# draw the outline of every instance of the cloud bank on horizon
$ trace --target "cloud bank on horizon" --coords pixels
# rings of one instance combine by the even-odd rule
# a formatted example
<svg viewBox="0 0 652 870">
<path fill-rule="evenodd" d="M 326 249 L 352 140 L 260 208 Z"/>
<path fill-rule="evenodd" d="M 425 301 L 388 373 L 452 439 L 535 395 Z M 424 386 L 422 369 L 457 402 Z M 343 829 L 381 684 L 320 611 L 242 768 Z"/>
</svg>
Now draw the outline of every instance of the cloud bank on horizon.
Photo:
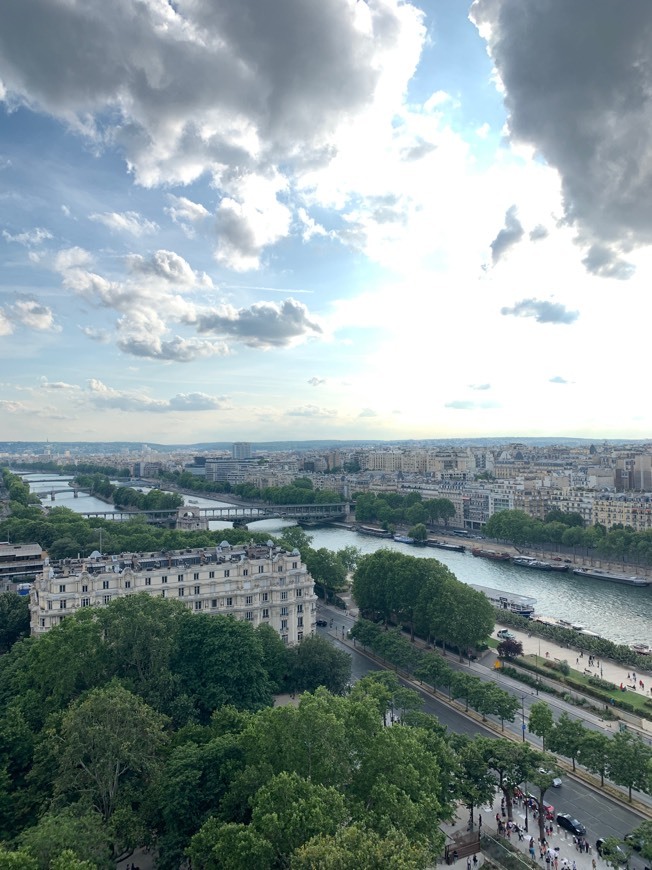
<svg viewBox="0 0 652 870">
<path fill-rule="evenodd" d="M 652 9 L 647 0 L 575 0 L 524 4 L 518 0 L 367 0 L 287 0 L 271 5 L 260 0 L 114 0 L 23 0 L 0 5 L 0 217 L 4 272 L 0 284 L 1 405 L 6 439 L 124 437 L 163 441 L 194 440 L 324 437 L 407 438 L 491 434 L 549 434 L 645 437 L 651 429 L 632 374 L 647 342 L 644 312 L 652 269 L 652 65 Z M 622 416 L 604 415 L 604 395 L 618 392 Z M 597 348 L 607 342 L 612 349 L 608 371 Z"/>
</svg>

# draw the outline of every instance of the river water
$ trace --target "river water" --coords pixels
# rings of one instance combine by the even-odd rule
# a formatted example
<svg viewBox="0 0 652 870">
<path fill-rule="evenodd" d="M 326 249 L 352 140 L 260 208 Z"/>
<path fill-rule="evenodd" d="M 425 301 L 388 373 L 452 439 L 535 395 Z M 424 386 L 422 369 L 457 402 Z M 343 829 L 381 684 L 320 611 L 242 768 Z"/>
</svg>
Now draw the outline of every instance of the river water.
<svg viewBox="0 0 652 870">
<path fill-rule="evenodd" d="M 543 572 L 475 557 L 468 552 L 460 553 L 441 550 L 416 548 L 390 540 L 373 538 L 339 527 L 326 526 L 308 530 L 314 548 L 326 548 L 334 551 L 353 545 L 366 554 L 384 547 L 420 558 L 435 558 L 447 566 L 461 582 L 478 584 L 536 598 L 536 613 L 583 624 L 588 629 L 617 643 L 645 642 L 652 644 L 652 587 L 638 588 L 578 577 L 570 573 Z M 53 502 L 47 494 L 42 497 L 43 504 L 64 506 L 81 513 L 96 510 L 111 510 L 111 505 L 80 492 L 76 500 L 71 492 L 56 494 Z M 264 520 L 248 524 L 252 531 L 269 531 L 272 535 L 293 524 L 282 520 Z M 53 475 L 22 475 L 29 481 L 31 492 L 45 492 L 60 485 L 42 482 L 53 479 Z M 196 496 L 184 496 L 185 502 L 200 507 L 223 506 L 227 503 Z M 215 529 L 232 527 L 230 522 L 211 521 L 208 527 Z M 64 485 L 69 478 L 61 477 L 59 482 Z"/>
</svg>

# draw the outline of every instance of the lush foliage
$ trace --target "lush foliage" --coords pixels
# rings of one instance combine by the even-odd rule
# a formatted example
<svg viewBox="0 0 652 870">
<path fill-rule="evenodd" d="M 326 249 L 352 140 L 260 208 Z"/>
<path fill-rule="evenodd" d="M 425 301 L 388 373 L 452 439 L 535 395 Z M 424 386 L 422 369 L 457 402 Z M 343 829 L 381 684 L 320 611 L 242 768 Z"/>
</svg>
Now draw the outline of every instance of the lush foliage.
<svg viewBox="0 0 652 870">
<path fill-rule="evenodd" d="M 0 655 L 8 651 L 15 642 L 29 634 L 29 596 L 22 596 L 12 592 L 0 593 Z"/>
<path fill-rule="evenodd" d="M 356 493 L 355 498 L 355 513 L 357 522 L 376 522 L 387 528 L 391 526 L 404 525 L 415 526 L 419 524 L 437 524 L 443 522 L 447 525 L 449 520 L 455 516 L 455 508 L 450 500 L 443 498 L 439 499 L 423 500 L 419 493 L 412 492 L 404 495 L 397 493 Z"/>
<path fill-rule="evenodd" d="M 522 511 L 510 510 L 499 512 L 490 517 L 485 526 L 485 534 L 494 539 L 508 541 L 517 545 L 560 545 L 586 548 L 595 552 L 597 556 L 615 561 L 626 560 L 633 564 L 652 565 L 652 530 L 637 532 L 630 527 L 615 525 L 609 530 L 599 523 L 585 528 L 577 514 L 558 511 L 547 515 L 544 521 L 532 518 Z"/>
<path fill-rule="evenodd" d="M 437 640 L 456 648 L 462 653 L 473 649 L 490 635 L 494 625 L 494 608 L 483 594 L 458 581 L 449 569 L 437 560 L 409 556 L 387 549 L 382 549 L 360 558 L 353 578 L 353 593 L 360 610 L 373 620 L 382 619 L 385 623 L 394 620 L 409 626 L 411 633 Z"/>
</svg>

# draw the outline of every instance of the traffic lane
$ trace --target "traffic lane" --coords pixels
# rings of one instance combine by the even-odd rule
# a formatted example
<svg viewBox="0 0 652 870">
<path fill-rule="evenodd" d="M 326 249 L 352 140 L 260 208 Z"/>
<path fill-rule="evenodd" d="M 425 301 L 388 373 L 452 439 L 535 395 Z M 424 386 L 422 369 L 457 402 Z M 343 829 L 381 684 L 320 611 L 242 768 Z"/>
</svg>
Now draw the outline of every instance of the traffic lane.
<svg viewBox="0 0 652 870">
<path fill-rule="evenodd" d="M 598 837 L 614 836 L 621 839 L 641 823 L 642 818 L 632 810 L 577 780 L 564 776 L 562 788 L 549 789 L 544 798 L 555 807 L 555 812 L 568 813 L 583 823 L 587 829 L 587 835 L 593 849 Z M 443 703 L 438 701 L 417 687 L 418 691 L 424 702 L 424 711 L 436 716 L 440 722 L 454 732 L 473 736 L 480 735 L 495 738 L 496 734 Z M 323 635 L 339 648 L 349 653 L 352 659 L 352 679 L 356 681 L 369 674 L 384 669 L 363 655 L 345 644 L 324 629 Z M 639 856 L 634 855 L 629 863 L 633 867 L 642 869 L 644 865 Z M 402 680 L 403 684 L 411 688 L 416 688 Z"/>
</svg>

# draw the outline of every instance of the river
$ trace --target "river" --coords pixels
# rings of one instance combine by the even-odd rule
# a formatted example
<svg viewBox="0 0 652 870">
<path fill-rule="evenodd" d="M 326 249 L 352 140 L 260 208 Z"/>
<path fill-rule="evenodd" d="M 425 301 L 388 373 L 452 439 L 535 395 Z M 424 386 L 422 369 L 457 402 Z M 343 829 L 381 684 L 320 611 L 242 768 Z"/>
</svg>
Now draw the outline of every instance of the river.
<svg viewBox="0 0 652 870">
<path fill-rule="evenodd" d="M 390 540 L 367 537 L 339 527 L 326 526 L 309 530 L 313 547 L 337 550 L 353 544 L 366 554 L 385 547 L 419 558 L 435 558 L 447 566 L 461 582 L 478 584 L 533 597 L 537 600 L 536 611 L 540 614 L 581 623 L 588 629 L 617 643 L 645 642 L 652 644 L 652 587 L 638 588 L 578 577 L 570 573 L 548 573 L 474 557 L 468 552 L 462 553 L 416 548 Z M 80 493 L 75 500 L 72 492 L 56 494 L 53 502 L 47 494 L 43 496 L 43 504 L 64 506 L 81 513 L 96 510 L 111 510 L 110 506 L 100 500 Z M 268 531 L 273 534 L 294 523 L 277 520 L 265 520 L 248 524 L 252 531 Z M 53 475 L 22 475 L 29 481 L 31 491 L 44 492 L 48 487 L 44 480 L 52 481 Z M 184 496 L 186 502 L 201 507 L 223 506 L 227 503 L 196 496 Z M 211 521 L 208 527 L 215 529 L 232 527 L 230 522 Z M 60 481 L 63 485 L 69 478 L 61 477 Z M 50 488 L 57 488 L 58 484 L 49 484 Z"/>
</svg>

